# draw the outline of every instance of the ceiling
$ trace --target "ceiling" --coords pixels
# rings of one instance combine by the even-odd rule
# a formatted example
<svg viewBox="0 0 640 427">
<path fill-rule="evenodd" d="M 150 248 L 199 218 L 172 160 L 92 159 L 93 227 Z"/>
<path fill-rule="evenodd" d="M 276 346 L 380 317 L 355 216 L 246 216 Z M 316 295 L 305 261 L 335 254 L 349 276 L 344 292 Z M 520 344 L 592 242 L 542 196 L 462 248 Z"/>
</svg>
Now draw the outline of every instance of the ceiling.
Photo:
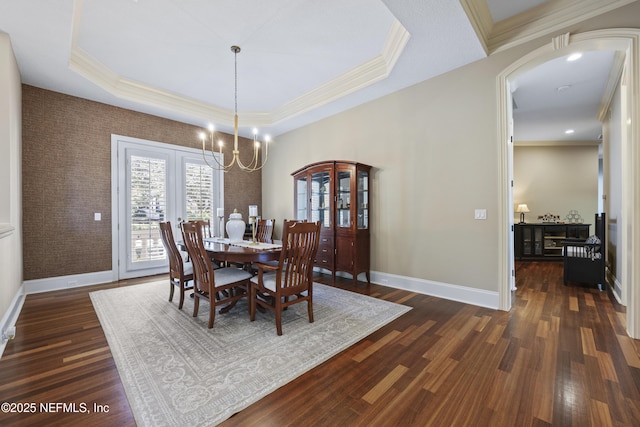
<svg viewBox="0 0 640 427">
<path fill-rule="evenodd" d="M 249 135 L 252 125 L 275 136 L 428 79 L 554 30 L 547 18 L 563 5 L 564 26 L 632 2 L 628 0 L 601 0 L 572 8 L 573 0 L 322 0 L 240 0 L 32 0 L 24 1 L 0 0 L 0 30 L 10 35 L 20 73 L 25 84 L 201 126 L 213 123 L 224 132 L 232 131 L 234 104 L 234 55 L 229 47 L 236 44 L 242 48 L 237 55 L 237 106 L 242 134 Z M 591 52 L 573 64 L 560 59 L 536 68 L 514 82 L 516 140 L 596 140 L 600 132 L 597 115 L 614 59 L 614 52 Z M 569 137 L 562 132 L 568 123 L 577 130 Z"/>
</svg>

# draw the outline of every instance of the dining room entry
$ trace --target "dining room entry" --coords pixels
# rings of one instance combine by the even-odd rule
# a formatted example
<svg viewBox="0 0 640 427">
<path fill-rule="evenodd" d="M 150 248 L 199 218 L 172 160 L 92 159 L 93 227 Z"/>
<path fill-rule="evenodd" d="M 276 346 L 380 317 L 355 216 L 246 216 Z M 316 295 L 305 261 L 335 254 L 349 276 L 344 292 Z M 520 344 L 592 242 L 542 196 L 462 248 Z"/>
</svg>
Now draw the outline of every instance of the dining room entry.
<svg viewBox="0 0 640 427">
<path fill-rule="evenodd" d="M 180 146 L 116 135 L 112 135 L 112 197 L 113 271 L 117 276 L 116 280 L 162 273 L 166 272 L 168 261 L 160 234 L 159 221 L 170 221 L 177 226 L 182 220 L 213 219 L 217 208 L 223 206 L 223 173 L 213 170 L 204 163 L 200 151 Z"/>
</svg>

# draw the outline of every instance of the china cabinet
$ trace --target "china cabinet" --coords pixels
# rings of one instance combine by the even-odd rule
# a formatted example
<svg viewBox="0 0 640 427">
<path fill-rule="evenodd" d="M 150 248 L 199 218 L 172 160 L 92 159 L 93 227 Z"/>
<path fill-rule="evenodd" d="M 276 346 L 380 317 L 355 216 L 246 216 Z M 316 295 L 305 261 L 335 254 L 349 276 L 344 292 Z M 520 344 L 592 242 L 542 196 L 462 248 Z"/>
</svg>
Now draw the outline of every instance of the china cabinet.
<svg viewBox="0 0 640 427">
<path fill-rule="evenodd" d="M 333 279 L 337 271 L 351 274 L 356 284 L 358 274 L 365 273 L 367 282 L 370 282 L 370 235 L 369 231 L 370 195 L 370 176 L 371 166 L 349 161 L 325 161 L 308 165 L 292 173 L 294 180 L 294 202 L 295 216 L 296 220 L 321 221 L 321 230 L 320 243 L 315 262 L 315 266 L 331 271 Z"/>
</svg>

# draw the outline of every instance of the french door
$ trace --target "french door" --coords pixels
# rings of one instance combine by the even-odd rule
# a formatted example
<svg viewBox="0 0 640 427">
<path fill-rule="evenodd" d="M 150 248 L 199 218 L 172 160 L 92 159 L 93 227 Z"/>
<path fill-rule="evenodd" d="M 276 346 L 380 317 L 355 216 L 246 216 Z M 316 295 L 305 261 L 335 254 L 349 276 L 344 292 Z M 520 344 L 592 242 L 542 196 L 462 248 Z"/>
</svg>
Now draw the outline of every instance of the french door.
<svg viewBox="0 0 640 427">
<path fill-rule="evenodd" d="M 223 174 L 213 170 L 204 164 L 200 150 L 113 135 L 112 140 L 112 155 L 116 156 L 112 169 L 112 176 L 117 178 L 117 185 L 114 190 L 113 227 L 113 268 L 115 280 L 162 273 L 167 271 L 168 261 L 159 231 L 159 222 L 172 221 L 174 238 L 180 239 L 179 223 L 183 220 L 213 219 L 216 207 L 222 207 Z"/>
</svg>

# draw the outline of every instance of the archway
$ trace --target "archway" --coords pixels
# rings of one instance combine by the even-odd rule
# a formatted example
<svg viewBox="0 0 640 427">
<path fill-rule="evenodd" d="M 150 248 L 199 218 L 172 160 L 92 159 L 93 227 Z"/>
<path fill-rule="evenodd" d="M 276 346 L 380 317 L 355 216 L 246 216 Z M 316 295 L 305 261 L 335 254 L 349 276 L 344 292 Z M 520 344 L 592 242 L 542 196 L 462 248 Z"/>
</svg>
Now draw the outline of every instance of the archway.
<svg viewBox="0 0 640 427">
<path fill-rule="evenodd" d="M 574 51 L 603 50 L 614 50 L 624 54 L 623 95 L 627 100 L 627 128 L 621 143 L 624 161 L 620 165 L 623 183 L 621 217 L 618 224 L 622 231 L 619 256 L 623 257 L 622 270 L 619 277 L 624 293 L 623 301 L 627 302 L 627 331 L 631 337 L 638 338 L 640 334 L 640 291 L 636 283 L 640 269 L 640 187 L 634 183 L 640 183 L 640 63 L 640 31 L 636 29 L 608 29 L 573 35 L 566 34 L 553 38 L 552 42 L 534 51 L 515 62 L 498 75 L 498 104 L 500 168 L 499 227 L 499 290 L 500 308 L 506 310 L 511 308 L 512 269 L 514 256 L 511 226 L 513 222 L 513 212 L 511 186 L 512 169 L 511 114 L 510 106 L 512 101 L 508 83 L 519 75 L 549 60 L 566 55 Z"/>
</svg>

